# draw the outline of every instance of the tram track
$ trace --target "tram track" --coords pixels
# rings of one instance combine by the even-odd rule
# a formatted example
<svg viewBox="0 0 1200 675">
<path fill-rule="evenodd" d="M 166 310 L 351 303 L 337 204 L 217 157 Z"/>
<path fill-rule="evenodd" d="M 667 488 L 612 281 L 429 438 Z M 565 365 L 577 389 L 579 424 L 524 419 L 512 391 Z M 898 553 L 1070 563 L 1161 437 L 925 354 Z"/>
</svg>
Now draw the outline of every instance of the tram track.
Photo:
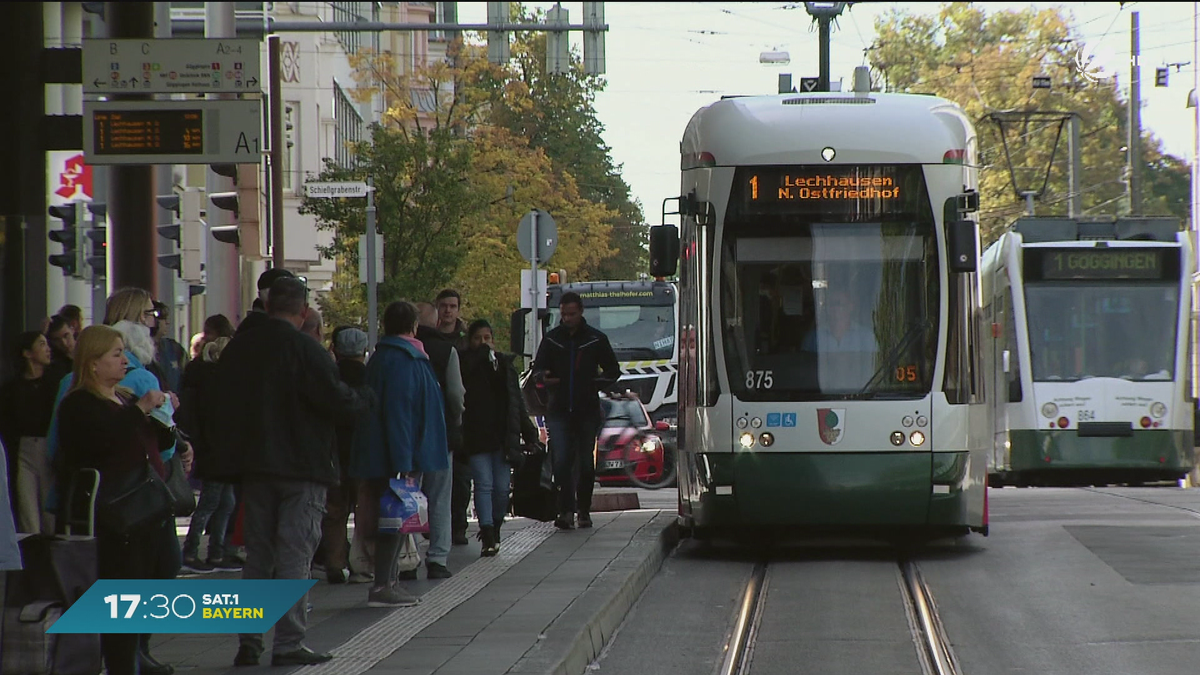
<svg viewBox="0 0 1200 675">
<path fill-rule="evenodd" d="M 902 594 L 910 629 L 923 675 L 963 675 L 939 615 L 931 592 L 914 561 L 902 558 L 897 561 L 899 573 L 899 586 Z M 725 642 L 722 660 L 716 675 L 749 675 L 757 635 L 770 586 L 769 562 L 760 562 L 755 565 L 741 597 L 733 626 Z"/>
</svg>

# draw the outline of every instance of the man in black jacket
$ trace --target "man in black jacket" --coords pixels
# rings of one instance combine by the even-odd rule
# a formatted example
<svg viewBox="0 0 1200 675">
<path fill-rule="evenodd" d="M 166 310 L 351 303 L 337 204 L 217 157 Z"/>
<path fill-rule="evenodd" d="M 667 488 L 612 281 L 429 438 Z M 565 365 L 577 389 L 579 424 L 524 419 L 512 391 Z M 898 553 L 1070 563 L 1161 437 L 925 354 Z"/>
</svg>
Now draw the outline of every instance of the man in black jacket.
<svg viewBox="0 0 1200 675">
<path fill-rule="evenodd" d="M 340 479 L 334 440 L 336 424 L 349 423 L 368 409 L 374 396 L 364 388 L 357 392 L 340 380 L 337 368 L 321 345 L 299 331 L 308 310 L 305 284 L 291 276 L 273 282 L 266 301 L 267 319 L 252 330 L 238 332 L 223 351 L 218 367 L 213 422 L 208 428 L 216 440 L 214 447 L 225 458 L 215 470 L 232 473 L 243 481 L 244 537 L 248 555 L 243 570 L 243 579 L 308 579 L 312 558 L 320 537 L 322 513 L 328 487 Z M 272 665 L 305 665 L 326 662 L 332 655 L 315 653 L 303 646 L 307 616 L 307 594 L 276 623 Z M 235 666 L 257 665 L 263 649 L 262 634 L 242 634 Z"/>
<path fill-rule="evenodd" d="M 556 526 L 562 530 L 574 529 L 577 509 L 579 528 L 592 527 L 590 511 L 595 468 L 593 451 L 602 419 L 598 393 L 616 383 L 620 376 L 619 365 L 608 339 L 603 333 L 589 325 L 584 318 L 582 300 L 576 292 L 562 294 L 560 302 L 561 325 L 545 334 L 532 367 L 550 388 L 550 398 L 546 420 L 559 499 Z"/>
</svg>

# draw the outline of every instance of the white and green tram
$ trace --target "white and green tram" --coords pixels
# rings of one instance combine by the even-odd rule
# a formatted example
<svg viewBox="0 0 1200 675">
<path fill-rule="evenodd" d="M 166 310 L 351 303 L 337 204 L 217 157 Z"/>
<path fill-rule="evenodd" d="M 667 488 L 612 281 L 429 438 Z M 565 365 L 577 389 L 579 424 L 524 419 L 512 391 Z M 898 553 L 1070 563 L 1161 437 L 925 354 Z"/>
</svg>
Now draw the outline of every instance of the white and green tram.
<svg viewBox="0 0 1200 675">
<path fill-rule="evenodd" d="M 874 528 L 959 533 L 987 531 L 986 464 L 991 428 L 981 364 L 978 256 L 976 135 L 971 123 L 956 104 L 933 96 L 870 93 L 866 91 L 726 98 L 696 112 L 682 139 L 681 224 L 652 232 L 651 265 L 673 265 L 673 247 L 680 250 L 679 514 L 683 525 L 702 535 L 763 525 L 769 531 Z"/>
<path fill-rule="evenodd" d="M 1174 218 L 1075 219 L 1029 217 L 1021 219 L 986 250 L 982 266 L 985 313 L 996 337 L 988 357 L 994 385 L 995 432 L 988 468 L 992 485 L 1094 485 L 1174 480 L 1184 477 L 1195 465 L 1193 442 L 1192 353 L 1190 329 L 1193 253 L 1188 235 Z"/>
</svg>

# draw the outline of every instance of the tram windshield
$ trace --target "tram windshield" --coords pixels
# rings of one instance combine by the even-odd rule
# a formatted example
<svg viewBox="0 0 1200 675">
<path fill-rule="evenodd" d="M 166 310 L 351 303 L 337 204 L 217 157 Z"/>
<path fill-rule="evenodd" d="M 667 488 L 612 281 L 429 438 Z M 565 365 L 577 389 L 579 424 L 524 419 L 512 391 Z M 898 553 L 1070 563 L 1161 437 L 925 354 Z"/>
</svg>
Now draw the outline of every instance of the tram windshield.
<svg viewBox="0 0 1200 675">
<path fill-rule="evenodd" d="M 587 306 L 584 310 L 584 318 L 592 326 L 605 333 L 609 339 L 617 358 L 622 361 L 658 359 L 670 359 L 673 355 L 675 335 L 674 307 L 670 305 L 629 305 Z M 558 306 L 549 309 L 549 327 L 557 326 L 561 320 Z"/>
<path fill-rule="evenodd" d="M 1026 281 L 1025 296 L 1033 380 L 1038 381 L 1075 381 L 1093 377 L 1113 377 L 1139 381 L 1172 380 L 1174 375 L 1179 298 L 1178 282 L 1127 283 L 1097 282 L 1084 283 L 1034 282 Z"/>
<path fill-rule="evenodd" d="M 930 390 L 937 333 L 937 304 L 938 274 L 935 238 L 931 223 L 814 223 L 800 227 L 792 236 L 740 236 L 726 242 L 723 255 L 723 330 L 732 391 L 745 400 L 813 400 L 891 397 L 920 398 Z"/>
</svg>

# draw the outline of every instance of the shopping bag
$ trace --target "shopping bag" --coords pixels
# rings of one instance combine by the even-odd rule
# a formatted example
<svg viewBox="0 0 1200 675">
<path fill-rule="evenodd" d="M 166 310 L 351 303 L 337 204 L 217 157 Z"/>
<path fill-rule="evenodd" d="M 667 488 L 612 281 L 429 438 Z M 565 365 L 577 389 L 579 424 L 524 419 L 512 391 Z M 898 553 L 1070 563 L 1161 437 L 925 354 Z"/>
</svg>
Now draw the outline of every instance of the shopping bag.
<svg viewBox="0 0 1200 675">
<path fill-rule="evenodd" d="M 397 559 L 396 570 L 399 572 L 405 572 L 417 569 L 420 564 L 420 556 L 417 542 L 414 534 L 405 535 L 399 555 Z"/>
<path fill-rule="evenodd" d="M 378 531 L 386 533 L 415 534 L 430 532 L 427 499 L 420 489 L 419 481 L 413 478 L 394 478 L 389 480 L 389 486 L 380 499 L 380 509 Z"/>
</svg>

